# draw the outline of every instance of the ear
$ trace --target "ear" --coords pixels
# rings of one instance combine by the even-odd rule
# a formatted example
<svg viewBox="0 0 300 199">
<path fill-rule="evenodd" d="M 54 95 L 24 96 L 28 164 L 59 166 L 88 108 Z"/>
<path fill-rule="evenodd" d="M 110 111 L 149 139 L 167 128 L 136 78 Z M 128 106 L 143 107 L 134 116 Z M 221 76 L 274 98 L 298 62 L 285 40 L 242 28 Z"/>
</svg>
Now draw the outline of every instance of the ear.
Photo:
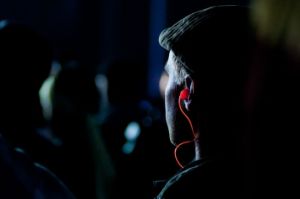
<svg viewBox="0 0 300 199">
<path fill-rule="evenodd" d="M 191 106 L 193 98 L 194 92 L 194 82 L 191 76 L 189 75 L 188 74 L 185 78 L 184 82 L 185 84 L 185 89 L 188 89 L 189 93 L 189 97 L 188 95 L 187 99 L 184 100 L 185 109 L 188 111 L 190 111 Z"/>
</svg>

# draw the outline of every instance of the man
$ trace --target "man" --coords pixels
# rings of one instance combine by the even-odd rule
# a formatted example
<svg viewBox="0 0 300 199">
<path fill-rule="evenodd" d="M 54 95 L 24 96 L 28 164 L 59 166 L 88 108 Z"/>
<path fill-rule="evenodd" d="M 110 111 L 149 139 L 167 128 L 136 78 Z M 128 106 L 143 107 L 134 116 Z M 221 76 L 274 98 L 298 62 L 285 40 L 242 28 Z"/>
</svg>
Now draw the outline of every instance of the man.
<svg viewBox="0 0 300 199">
<path fill-rule="evenodd" d="M 180 20 L 172 26 L 162 31 L 159 38 L 159 42 L 162 47 L 169 51 L 169 56 L 165 69 L 169 77 L 165 92 L 165 98 L 166 120 L 169 132 L 170 141 L 175 145 L 175 158 L 178 164 L 182 168 L 179 172 L 166 182 L 157 197 L 166 199 L 171 198 L 241 198 L 247 194 L 246 178 L 244 161 L 247 157 L 247 146 L 251 144 L 244 140 L 247 135 L 247 119 L 246 114 L 248 110 L 247 99 L 251 105 L 251 89 L 247 89 L 252 48 L 254 41 L 248 18 L 249 14 L 248 8 L 234 5 L 225 5 L 223 6 L 216 6 L 194 12 Z M 194 150 L 192 159 L 188 159 L 190 151 L 191 145 Z"/>
</svg>

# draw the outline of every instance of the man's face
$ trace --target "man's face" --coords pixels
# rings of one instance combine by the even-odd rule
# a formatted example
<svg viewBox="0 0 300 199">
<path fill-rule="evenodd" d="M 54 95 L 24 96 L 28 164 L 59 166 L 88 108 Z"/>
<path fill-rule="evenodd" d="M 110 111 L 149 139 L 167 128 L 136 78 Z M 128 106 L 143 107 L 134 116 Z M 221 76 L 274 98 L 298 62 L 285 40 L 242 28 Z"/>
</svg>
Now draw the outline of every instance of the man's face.
<svg viewBox="0 0 300 199">
<path fill-rule="evenodd" d="M 186 123 L 183 116 L 180 112 L 178 105 L 178 100 L 179 94 L 183 86 L 178 84 L 176 80 L 177 78 L 176 68 L 174 60 L 174 55 L 172 51 L 170 51 L 169 55 L 168 60 L 165 66 L 165 70 L 168 75 L 168 81 L 165 90 L 165 102 L 166 122 L 168 127 L 169 135 L 169 136 L 171 143 L 175 145 L 180 143 L 183 139 L 184 132 L 184 128 L 186 132 L 185 123 Z"/>
</svg>

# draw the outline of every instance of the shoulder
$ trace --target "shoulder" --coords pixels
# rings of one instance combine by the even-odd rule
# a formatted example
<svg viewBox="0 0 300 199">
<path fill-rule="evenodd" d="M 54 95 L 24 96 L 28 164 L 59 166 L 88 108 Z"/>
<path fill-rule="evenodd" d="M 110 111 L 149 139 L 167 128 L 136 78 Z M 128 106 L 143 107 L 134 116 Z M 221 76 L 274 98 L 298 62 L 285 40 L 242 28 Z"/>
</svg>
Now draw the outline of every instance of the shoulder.
<svg viewBox="0 0 300 199">
<path fill-rule="evenodd" d="M 38 175 L 37 181 L 38 181 L 36 185 L 36 194 L 41 194 L 43 195 L 45 199 L 47 198 L 52 199 L 52 198 L 59 199 L 75 199 L 75 197 L 62 181 L 58 178 L 55 174 L 45 167 L 37 163 L 34 163 L 34 167 L 37 177 Z M 39 198 L 41 197 L 36 197 Z"/>
<path fill-rule="evenodd" d="M 22 196 L 22 198 L 34 198 L 53 199 L 51 198 L 60 199 L 73 199 L 74 197 L 67 187 L 48 169 L 37 163 L 36 163 L 21 150 L 16 150 L 9 146 L 5 141 L 0 135 L 0 191 L 0 198 L 13 198 L 17 197 Z"/>
<path fill-rule="evenodd" d="M 211 198 L 224 197 L 225 192 L 230 192 L 228 188 L 234 183 L 238 183 L 236 179 L 234 179 L 231 169 L 229 169 L 225 166 L 216 162 L 206 161 L 197 161 L 180 171 L 168 180 L 157 197 L 157 199 L 180 198 L 195 198 L 196 195 L 202 198 Z"/>
<path fill-rule="evenodd" d="M 172 198 L 181 195 L 185 195 L 183 196 L 187 197 L 187 194 L 192 195 L 193 193 L 189 191 L 193 189 L 198 182 L 197 178 L 201 175 L 202 169 L 200 168 L 204 167 L 205 163 L 201 162 L 196 162 L 192 164 L 194 165 L 190 165 L 179 171 L 168 180 L 165 184 L 157 197 L 157 199 L 164 198 Z"/>
</svg>

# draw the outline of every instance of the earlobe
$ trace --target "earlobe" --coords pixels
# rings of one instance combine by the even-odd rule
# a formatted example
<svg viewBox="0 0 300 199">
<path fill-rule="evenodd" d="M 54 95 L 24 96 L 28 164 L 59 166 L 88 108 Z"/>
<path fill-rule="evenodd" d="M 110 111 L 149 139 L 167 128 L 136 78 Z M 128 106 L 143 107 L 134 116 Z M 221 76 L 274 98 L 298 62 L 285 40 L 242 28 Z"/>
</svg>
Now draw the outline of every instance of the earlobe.
<svg viewBox="0 0 300 199">
<path fill-rule="evenodd" d="M 190 111 L 190 110 L 192 99 L 188 99 L 184 100 L 184 105 L 186 110 L 189 111 Z"/>
</svg>

